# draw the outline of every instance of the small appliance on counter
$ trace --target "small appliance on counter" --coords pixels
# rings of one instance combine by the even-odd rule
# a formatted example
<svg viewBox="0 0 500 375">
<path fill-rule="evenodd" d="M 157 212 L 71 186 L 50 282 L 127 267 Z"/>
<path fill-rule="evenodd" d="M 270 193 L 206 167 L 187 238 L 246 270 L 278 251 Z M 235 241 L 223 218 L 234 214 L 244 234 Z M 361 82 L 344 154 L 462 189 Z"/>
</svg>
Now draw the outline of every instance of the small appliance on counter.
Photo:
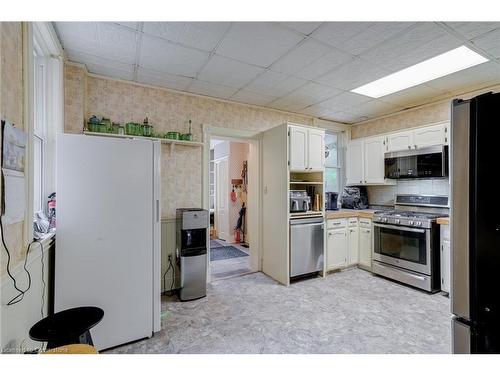
<svg viewBox="0 0 500 375">
<path fill-rule="evenodd" d="M 325 195 L 325 209 L 328 210 L 338 210 L 338 193 L 334 192 L 326 192 Z"/>
<path fill-rule="evenodd" d="M 177 250 L 180 261 L 180 267 L 181 279 L 179 297 L 180 301 L 187 301 L 201 298 L 206 296 L 207 264 L 207 230 L 209 226 L 209 216 L 208 211 L 200 208 L 181 208 L 176 210 L 176 236 Z"/>
<path fill-rule="evenodd" d="M 366 187 L 345 187 L 342 197 L 342 208 L 353 209 L 365 209 L 369 208 L 368 201 L 368 196 L 367 192 Z"/>
<path fill-rule="evenodd" d="M 289 194 L 290 200 L 290 213 L 299 212 L 308 212 L 311 208 L 311 198 L 307 194 L 306 190 L 290 190 Z"/>
</svg>

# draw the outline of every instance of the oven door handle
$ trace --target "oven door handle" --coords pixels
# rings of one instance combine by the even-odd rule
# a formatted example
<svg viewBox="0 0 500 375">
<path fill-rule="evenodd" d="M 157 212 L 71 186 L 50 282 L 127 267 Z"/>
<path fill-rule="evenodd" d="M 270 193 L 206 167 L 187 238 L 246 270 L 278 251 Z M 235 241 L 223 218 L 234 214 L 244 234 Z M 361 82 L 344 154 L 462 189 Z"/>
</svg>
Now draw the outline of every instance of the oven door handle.
<svg viewBox="0 0 500 375">
<path fill-rule="evenodd" d="M 411 228 L 402 226 L 388 225 L 376 223 L 375 223 L 372 225 L 379 227 L 385 228 L 398 230 L 410 232 L 425 233 L 426 230 L 424 229 Z"/>
</svg>

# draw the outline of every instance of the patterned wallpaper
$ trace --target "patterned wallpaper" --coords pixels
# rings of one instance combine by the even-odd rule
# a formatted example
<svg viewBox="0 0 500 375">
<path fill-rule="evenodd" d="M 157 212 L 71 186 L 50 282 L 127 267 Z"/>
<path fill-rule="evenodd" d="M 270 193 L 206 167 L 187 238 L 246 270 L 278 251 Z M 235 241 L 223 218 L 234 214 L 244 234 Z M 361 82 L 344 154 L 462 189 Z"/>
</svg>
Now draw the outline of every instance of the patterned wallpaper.
<svg viewBox="0 0 500 375">
<path fill-rule="evenodd" d="M 22 41 L 23 33 L 21 22 L 0 22 L 0 55 L 1 59 L 0 64 L 0 111 L 2 119 L 6 119 L 14 123 L 17 128 L 24 129 L 23 116 L 23 45 Z M 23 252 L 24 222 L 11 225 L 5 227 L 5 238 L 12 257 L 11 262 L 11 268 L 20 262 L 23 256 Z M 6 252 L 1 250 L 1 275 L 5 275 Z M 0 197 L 1 195 L 1 185 L 0 187 Z"/>
<path fill-rule="evenodd" d="M 403 112 L 395 115 L 369 121 L 359 125 L 354 125 L 351 129 L 351 138 L 360 138 L 380 134 L 396 131 L 407 128 L 422 126 L 443 121 L 450 119 L 450 102 L 443 102 Z"/>
<path fill-rule="evenodd" d="M 283 112 L 170 91 L 165 89 L 146 86 L 88 75 L 84 67 L 68 63 L 65 72 L 65 131 L 71 133 L 80 133 L 83 128 L 84 120 L 93 115 L 109 117 L 116 122 L 125 123 L 130 121 L 141 122 L 147 116 L 155 131 L 161 132 L 174 131 L 187 132 L 189 119 L 191 119 L 194 138 L 198 141 L 202 140 L 202 123 L 223 127 L 257 130 L 265 130 L 288 121 L 312 126 L 313 119 L 309 117 Z M 162 218 L 174 218 L 176 207 L 191 206 L 202 206 L 202 149 L 185 146 L 176 146 L 175 151 L 170 156 L 169 145 L 163 144 L 162 149 Z"/>
</svg>

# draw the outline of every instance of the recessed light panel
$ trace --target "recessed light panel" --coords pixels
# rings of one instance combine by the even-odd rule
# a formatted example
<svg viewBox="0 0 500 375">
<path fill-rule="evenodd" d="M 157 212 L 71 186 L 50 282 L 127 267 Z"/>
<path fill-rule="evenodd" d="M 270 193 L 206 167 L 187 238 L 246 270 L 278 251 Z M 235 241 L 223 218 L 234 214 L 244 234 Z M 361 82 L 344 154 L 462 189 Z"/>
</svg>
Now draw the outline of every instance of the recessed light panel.
<svg viewBox="0 0 500 375">
<path fill-rule="evenodd" d="M 462 46 L 394 73 L 352 90 L 352 92 L 374 98 L 379 98 L 389 94 L 403 90 L 468 68 L 489 61 L 486 58 L 464 46 Z"/>
</svg>

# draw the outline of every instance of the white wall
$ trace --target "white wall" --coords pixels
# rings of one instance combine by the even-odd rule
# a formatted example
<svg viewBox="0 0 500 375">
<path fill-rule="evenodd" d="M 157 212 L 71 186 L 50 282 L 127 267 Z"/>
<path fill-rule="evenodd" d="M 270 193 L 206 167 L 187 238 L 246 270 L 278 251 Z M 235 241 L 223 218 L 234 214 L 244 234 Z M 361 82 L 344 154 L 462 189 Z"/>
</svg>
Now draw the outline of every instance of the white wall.
<svg viewBox="0 0 500 375">
<path fill-rule="evenodd" d="M 372 205 L 393 205 L 395 196 L 397 194 L 416 194 L 439 195 L 444 195 L 449 196 L 449 179 L 425 179 L 423 180 L 417 179 L 415 180 L 398 180 L 397 185 L 393 186 L 370 186 L 367 188 L 368 192 L 369 203 Z"/>
<path fill-rule="evenodd" d="M 39 245 L 32 245 L 28 259 L 27 268 L 31 275 L 32 282 L 31 287 L 26 293 L 22 301 L 11 306 L 7 306 L 7 302 L 17 294 L 12 281 L 7 275 L 2 276 L 0 289 L 1 301 L 0 316 L 1 322 L 0 327 L 0 342 L 1 352 L 6 353 L 21 353 L 41 348 L 42 343 L 31 340 L 28 333 L 33 324 L 42 319 L 42 295 L 43 285 L 42 280 L 41 253 Z M 44 248 L 44 255 L 43 259 L 44 267 L 45 292 L 44 297 L 43 312 L 43 316 L 47 316 L 49 298 L 48 294 L 49 280 L 49 255 L 55 246 L 47 244 Z M 21 263 L 11 269 L 12 274 L 18 281 L 17 285 L 22 289 L 27 288 L 27 276 Z"/>
</svg>

